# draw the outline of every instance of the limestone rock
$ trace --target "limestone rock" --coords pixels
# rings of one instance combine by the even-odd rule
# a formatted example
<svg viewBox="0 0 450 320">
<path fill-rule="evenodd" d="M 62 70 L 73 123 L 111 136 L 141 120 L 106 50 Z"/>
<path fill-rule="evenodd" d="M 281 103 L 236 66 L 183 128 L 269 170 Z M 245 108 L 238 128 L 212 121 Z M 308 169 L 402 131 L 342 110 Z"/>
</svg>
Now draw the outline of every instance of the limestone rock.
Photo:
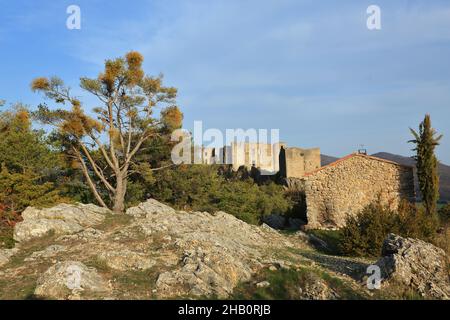
<svg viewBox="0 0 450 320">
<path fill-rule="evenodd" d="M 41 251 L 39 251 L 33 252 L 31 256 L 24 259 L 24 261 L 33 261 L 39 259 L 51 258 L 58 254 L 60 252 L 66 250 L 66 247 L 61 245 L 51 245 L 45 249 Z"/>
<path fill-rule="evenodd" d="M 0 249 L 0 267 L 1 267 L 9 262 L 11 257 L 17 253 L 18 251 L 17 247 L 12 249 Z"/>
<path fill-rule="evenodd" d="M 265 288 L 270 286 L 270 282 L 266 281 L 263 281 L 258 283 L 255 285 L 259 288 Z"/>
<path fill-rule="evenodd" d="M 59 262 L 51 267 L 38 279 L 36 288 L 34 294 L 39 297 L 54 299 L 70 299 L 75 298 L 81 294 L 88 298 L 91 295 L 108 293 L 109 287 L 106 281 L 98 274 L 94 268 L 89 268 L 80 262 L 74 261 L 66 261 L 64 262 Z"/>
<path fill-rule="evenodd" d="M 251 275 L 251 271 L 250 266 L 229 254 L 225 253 L 221 254 L 221 250 L 216 248 L 199 248 L 196 250 L 190 250 L 185 252 L 180 268 L 160 274 L 156 283 L 156 288 L 159 295 L 164 298 L 179 296 L 216 296 L 220 298 L 224 298 L 231 294 L 238 282 L 242 280 L 248 280 Z"/>
<path fill-rule="evenodd" d="M 126 214 L 129 215 L 137 217 L 144 216 L 148 214 L 158 213 L 159 214 L 166 214 L 164 213 L 170 214 L 175 213 L 174 209 L 153 199 L 148 199 L 147 201 L 139 204 L 138 206 L 130 208 L 126 211 Z"/>
<path fill-rule="evenodd" d="M 106 214 L 111 212 L 107 209 L 90 204 L 87 205 L 83 204 L 61 204 L 54 207 L 46 209 L 38 209 L 33 207 L 29 207 L 22 213 L 23 221 L 16 224 L 14 231 L 14 239 L 19 242 L 27 241 L 33 238 L 44 236 L 49 232 L 53 231 L 57 234 L 72 234 L 82 231 L 84 228 L 93 226 L 100 223 L 104 220 Z"/>
<path fill-rule="evenodd" d="M 102 231 L 97 229 L 91 228 L 86 228 L 80 232 L 73 234 L 68 235 L 64 235 L 58 238 L 58 240 L 63 241 L 77 240 L 85 242 L 90 241 L 98 240 L 104 237 L 105 233 Z"/>
<path fill-rule="evenodd" d="M 155 237 L 160 245 L 158 261 L 168 261 L 172 265 L 176 260 L 173 253 L 178 252 L 178 264 L 171 270 L 163 272 L 159 275 L 156 284 L 157 296 L 164 298 L 186 296 L 211 296 L 226 297 L 230 295 L 237 284 L 241 281 L 248 280 L 256 271 L 262 267 L 263 251 L 257 248 L 267 248 L 268 242 L 273 246 L 289 247 L 293 245 L 275 230 L 265 225 L 261 227 L 250 225 L 225 212 L 219 212 L 212 214 L 205 212 L 186 212 L 169 209 L 153 200 L 137 206 L 142 210 L 131 227 L 138 227 L 145 235 Z M 147 203 L 150 203 L 150 212 L 143 211 Z M 157 208 L 163 208 L 159 212 Z"/>
<path fill-rule="evenodd" d="M 390 233 L 384 242 L 382 250 L 382 256 L 376 263 L 381 269 L 383 280 L 390 282 L 396 282 L 409 287 L 417 291 L 423 296 L 428 298 L 443 299 L 449 299 L 450 295 L 449 276 L 447 269 L 447 257 L 444 250 L 440 249 L 429 243 L 417 239 L 405 238 Z"/>
<path fill-rule="evenodd" d="M 98 257 L 105 262 L 107 266 L 113 269 L 124 271 L 129 270 L 145 270 L 150 268 L 156 264 L 155 260 L 143 254 L 135 252 L 134 252 L 127 249 L 119 251 L 108 251 L 102 252 Z"/>
</svg>

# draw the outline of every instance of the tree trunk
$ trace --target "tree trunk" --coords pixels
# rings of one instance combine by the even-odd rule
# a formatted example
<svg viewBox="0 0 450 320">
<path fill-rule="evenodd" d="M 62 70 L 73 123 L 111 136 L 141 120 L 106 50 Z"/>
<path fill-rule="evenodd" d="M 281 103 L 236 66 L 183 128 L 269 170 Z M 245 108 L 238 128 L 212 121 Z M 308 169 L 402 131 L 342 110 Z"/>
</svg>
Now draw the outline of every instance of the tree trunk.
<svg viewBox="0 0 450 320">
<path fill-rule="evenodd" d="M 113 212 L 119 214 L 119 213 L 123 213 L 125 209 L 125 203 L 124 205 L 127 185 L 126 180 L 119 176 L 117 180 L 116 193 L 115 191 L 114 199 Z"/>
</svg>

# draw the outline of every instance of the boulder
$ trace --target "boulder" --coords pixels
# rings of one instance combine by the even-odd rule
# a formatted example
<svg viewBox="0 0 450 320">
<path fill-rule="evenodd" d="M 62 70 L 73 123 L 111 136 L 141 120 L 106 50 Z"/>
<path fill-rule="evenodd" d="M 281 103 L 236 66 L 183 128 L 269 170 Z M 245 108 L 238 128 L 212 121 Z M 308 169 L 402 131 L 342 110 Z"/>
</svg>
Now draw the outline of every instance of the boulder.
<svg viewBox="0 0 450 320">
<path fill-rule="evenodd" d="M 79 204 L 60 204 L 52 208 L 40 209 L 32 207 L 28 207 L 22 214 L 23 221 L 16 224 L 14 231 L 14 239 L 19 242 L 26 241 L 37 237 L 41 237 L 52 231 L 56 234 L 71 234 L 79 232 L 85 228 L 100 224 L 104 219 L 106 214 L 111 213 L 108 209 L 99 207 L 91 204 L 86 205 L 77 203 Z"/>
<path fill-rule="evenodd" d="M 74 261 L 64 261 L 56 264 L 51 267 L 38 279 L 36 288 L 34 292 L 35 296 L 42 298 L 59 299 L 78 299 L 81 293 L 85 299 L 91 296 L 95 297 L 96 294 L 100 294 L 105 295 L 110 289 L 107 282 L 100 276 L 94 268 L 89 268 L 80 262 Z"/>
<path fill-rule="evenodd" d="M 160 274 L 156 283 L 156 289 L 159 296 L 164 298 L 188 296 L 196 296 L 200 297 L 215 296 L 222 298 L 228 297 L 232 292 L 234 288 L 240 281 L 247 280 L 251 277 L 252 271 L 251 266 L 237 256 L 224 252 L 218 248 L 212 248 L 207 246 L 203 246 L 196 249 L 186 250 L 182 259 L 180 267 Z"/>
<path fill-rule="evenodd" d="M 380 267 L 383 280 L 388 282 L 394 282 L 409 287 L 418 292 L 425 298 L 442 299 L 448 299 L 450 295 L 449 276 L 447 266 L 448 260 L 445 251 L 431 244 L 417 239 L 405 238 L 390 233 L 383 243 L 382 252 L 382 257 L 375 263 Z"/>
<path fill-rule="evenodd" d="M 166 204 L 161 203 L 154 199 L 148 199 L 147 201 L 139 204 L 138 206 L 130 208 L 126 210 L 126 214 L 129 215 L 136 217 L 140 217 L 145 216 L 148 214 L 170 214 L 175 213 L 175 210 L 169 206 L 165 205 Z"/>
</svg>

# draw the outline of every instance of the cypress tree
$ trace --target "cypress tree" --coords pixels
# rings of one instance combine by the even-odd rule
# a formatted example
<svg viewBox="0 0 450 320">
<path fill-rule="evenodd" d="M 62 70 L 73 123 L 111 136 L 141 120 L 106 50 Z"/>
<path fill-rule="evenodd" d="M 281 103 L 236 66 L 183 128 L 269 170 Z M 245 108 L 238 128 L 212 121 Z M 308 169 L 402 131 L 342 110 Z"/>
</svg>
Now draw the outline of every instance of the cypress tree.
<svg viewBox="0 0 450 320">
<path fill-rule="evenodd" d="M 416 161 L 418 179 L 419 181 L 419 187 L 427 215 L 433 215 L 436 213 L 437 203 L 439 196 L 439 177 L 437 168 L 438 162 L 434 152 L 436 146 L 439 145 L 439 141 L 442 137 L 442 135 L 436 136 L 436 131 L 431 125 L 431 119 L 429 114 L 426 114 L 424 120 L 419 124 L 419 133 L 410 128 L 410 130 L 414 137 L 414 139 L 408 142 L 413 143 L 417 146 L 412 150 L 417 152 L 414 157 Z"/>
</svg>

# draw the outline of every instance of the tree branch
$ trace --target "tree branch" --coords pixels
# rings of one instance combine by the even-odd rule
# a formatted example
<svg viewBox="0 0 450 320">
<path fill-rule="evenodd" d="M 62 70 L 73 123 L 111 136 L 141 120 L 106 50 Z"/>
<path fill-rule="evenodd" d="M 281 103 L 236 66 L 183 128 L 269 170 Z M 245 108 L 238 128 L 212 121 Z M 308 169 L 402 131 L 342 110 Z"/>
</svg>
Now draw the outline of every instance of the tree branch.
<svg viewBox="0 0 450 320">
<path fill-rule="evenodd" d="M 108 207 L 103 200 L 98 192 L 97 188 L 96 187 L 89 174 L 89 172 L 85 162 L 79 151 L 76 148 L 72 147 L 73 150 L 77 156 L 78 159 L 82 167 L 82 171 L 87 181 L 90 188 L 99 204 L 103 207 L 108 208 Z"/>
<path fill-rule="evenodd" d="M 88 149 L 81 143 L 80 144 L 80 145 L 84 153 L 91 164 L 92 167 L 95 173 L 99 178 L 108 190 L 109 189 L 113 194 L 115 191 L 115 190 L 109 182 L 108 182 L 103 173 L 103 170 L 99 168 L 90 154 Z"/>
</svg>

